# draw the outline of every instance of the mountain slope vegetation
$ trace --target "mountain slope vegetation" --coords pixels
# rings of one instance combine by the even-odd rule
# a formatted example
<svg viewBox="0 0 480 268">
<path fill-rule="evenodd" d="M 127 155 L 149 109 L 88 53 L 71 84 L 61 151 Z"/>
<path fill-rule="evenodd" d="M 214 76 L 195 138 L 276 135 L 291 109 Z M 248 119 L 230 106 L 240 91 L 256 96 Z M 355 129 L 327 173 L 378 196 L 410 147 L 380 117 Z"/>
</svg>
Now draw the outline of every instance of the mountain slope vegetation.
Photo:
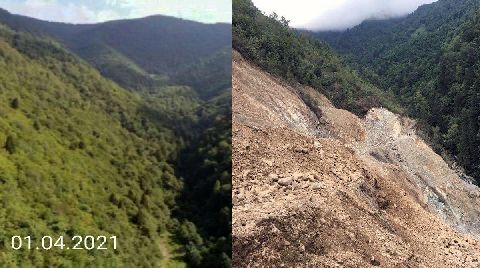
<svg viewBox="0 0 480 268">
<path fill-rule="evenodd" d="M 76 267 L 80 266 L 121 267 L 126 263 L 141 266 L 155 266 L 163 257 L 159 244 L 168 242 L 160 238 L 176 224 L 170 215 L 176 205 L 175 200 L 182 188 L 182 181 L 175 176 L 174 167 L 169 163 L 175 158 L 177 144 L 171 131 L 159 127 L 146 119 L 139 111 L 141 100 L 112 82 L 103 78 L 95 69 L 54 43 L 2 27 L 0 31 L 0 114 L 0 173 L 2 205 L 1 236 L 3 241 L 8 241 L 11 235 L 31 235 L 37 239 L 44 235 L 64 235 L 68 240 L 74 235 L 117 235 L 119 240 L 118 250 L 96 251 L 68 251 L 55 249 L 51 252 L 39 251 L 13 251 L 5 244 L 1 260 L 2 266 L 15 267 Z"/>
<path fill-rule="evenodd" d="M 197 225 L 201 227 L 206 241 L 203 247 L 187 248 L 187 257 L 192 265 L 200 267 L 231 267 L 231 253 L 232 231 L 231 226 L 232 216 L 231 212 L 232 208 L 231 192 L 232 186 L 232 173 L 231 150 L 232 144 L 231 135 L 231 110 L 232 105 L 230 92 L 226 92 L 199 109 L 198 113 L 202 114 L 201 119 L 198 123 L 201 127 L 198 136 L 188 144 L 182 152 L 178 166 L 179 173 L 184 179 L 184 193 L 181 202 L 187 208 L 180 212 L 183 217 L 190 219 Z M 197 251 L 204 255 L 200 258 L 195 257 Z"/>
<path fill-rule="evenodd" d="M 192 65 L 171 77 L 171 81 L 176 84 L 185 85 L 189 86 L 195 89 L 196 91 L 202 99 L 210 99 L 221 95 L 225 93 L 225 89 L 231 88 L 231 79 L 226 79 L 231 77 L 231 47 L 220 50 L 220 51 L 209 58 L 206 58 L 199 63 Z"/>
<path fill-rule="evenodd" d="M 231 61 L 225 57 L 218 56 L 220 51 L 231 48 L 231 24 L 206 24 L 165 16 L 154 16 L 138 19 L 113 21 L 95 24 L 78 25 L 43 21 L 27 17 L 11 14 L 4 10 L 0 10 L 0 22 L 15 30 L 46 36 L 53 38 L 94 66 L 105 76 L 128 88 L 135 89 L 149 88 L 168 83 L 168 78 L 172 77 L 172 83 L 177 83 L 182 74 L 191 72 L 210 62 L 215 66 L 220 66 L 221 72 L 211 72 L 205 81 L 199 81 L 204 71 L 200 71 L 194 84 L 189 84 L 200 93 L 205 89 L 204 84 L 214 80 L 219 81 L 226 81 L 225 70 L 230 70 Z"/>
<path fill-rule="evenodd" d="M 102 45 L 85 46 L 78 55 L 59 38 L 46 33 L 47 30 L 71 38 L 93 25 L 77 26 L 44 22 L 23 17 L 8 17 L 21 25 L 22 33 L 1 25 L 0 34 L 0 114 L 0 185 L 3 189 L 1 210 L 2 241 L 9 241 L 11 235 L 53 236 L 64 235 L 66 240 L 75 235 L 117 235 L 118 251 L 55 251 L 46 253 L 38 251 L 5 252 L 0 261 L 1 266 L 16 267 L 156 267 L 163 265 L 198 267 L 229 267 L 231 253 L 229 223 L 231 201 L 229 197 L 231 166 L 229 159 L 230 149 L 229 98 L 230 76 L 221 61 L 225 62 L 228 56 L 220 50 L 202 59 L 198 66 L 220 70 L 214 75 L 197 68 L 216 85 L 209 85 L 201 80 L 187 79 L 179 73 L 176 79 L 186 79 L 184 85 L 177 85 L 173 79 L 164 84 L 167 74 L 157 74 L 150 84 L 145 84 L 144 76 L 152 77 L 144 68 L 116 49 Z M 102 71 L 87 55 L 116 66 Z M 197 62 L 185 59 L 185 68 L 195 68 Z M 196 208 L 196 202 L 206 202 L 211 205 Z M 224 43 L 230 43 L 230 38 L 220 35 Z M 169 51 L 150 52 L 156 54 L 168 55 Z M 191 87 L 205 89 L 203 95 Z M 208 222 L 203 222 L 201 217 L 210 217 Z"/>
<path fill-rule="evenodd" d="M 359 72 L 365 78 L 381 88 L 387 89 L 395 94 L 412 116 L 419 119 L 431 141 L 438 151 L 443 151 L 450 155 L 472 176 L 480 179 L 480 161 L 478 157 L 480 145 L 480 135 L 478 97 L 480 91 L 479 82 L 480 74 L 478 66 L 480 60 L 478 25 L 480 1 L 468 0 L 455 1 L 447 0 L 440 0 L 432 4 L 423 6 L 414 13 L 404 18 L 384 21 L 369 21 L 342 33 L 317 33 L 318 37 L 328 42 L 338 50 Z"/>
</svg>

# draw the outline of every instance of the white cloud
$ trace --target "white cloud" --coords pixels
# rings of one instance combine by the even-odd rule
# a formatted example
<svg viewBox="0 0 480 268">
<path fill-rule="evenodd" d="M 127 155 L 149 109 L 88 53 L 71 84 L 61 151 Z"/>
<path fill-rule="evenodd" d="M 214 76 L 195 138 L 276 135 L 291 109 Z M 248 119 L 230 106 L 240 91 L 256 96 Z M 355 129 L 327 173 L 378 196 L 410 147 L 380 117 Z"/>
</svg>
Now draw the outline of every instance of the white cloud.
<svg viewBox="0 0 480 268">
<path fill-rule="evenodd" d="M 231 0 L 204 0 L 200 1 L 184 0 L 167 1 L 163 0 L 109 0 L 112 1 L 126 1 L 122 3 L 130 9 L 129 17 L 133 18 L 144 17 L 149 15 L 158 14 L 167 15 L 200 21 L 205 22 L 231 22 Z"/>
<path fill-rule="evenodd" d="M 15 1 L 16 2 L 10 1 L 1 6 L 4 7 L 11 12 L 17 14 L 21 14 L 27 16 L 49 21 L 80 23 L 92 23 L 96 21 L 96 14 L 90 9 L 87 6 L 73 3 L 61 4 L 54 0 L 27 0 L 23 2 Z"/>
<path fill-rule="evenodd" d="M 220 22 L 231 22 L 231 0 L 0 0 L 0 6 L 15 14 L 19 14 L 44 20 L 52 21 L 76 23 L 89 23 L 102 22 L 110 20 L 127 19 L 144 17 L 152 15 L 167 15 L 172 16 L 209 23 Z"/>
<path fill-rule="evenodd" d="M 97 12 L 95 22 L 102 22 L 116 20 L 121 19 L 122 17 L 119 13 L 113 10 L 102 10 Z"/>
<path fill-rule="evenodd" d="M 335 1 L 327 0 L 303 0 L 289 1 L 253 0 L 257 7 L 268 14 L 269 13 L 275 12 L 291 21 L 292 27 L 304 28 L 312 30 L 343 30 L 350 28 L 359 24 L 366 19 L 377 19 L 397 17 L 406 15 L 416 10 L 420 5 L 434 2 L 437 0 L 339 0 Z"/>
</svg>

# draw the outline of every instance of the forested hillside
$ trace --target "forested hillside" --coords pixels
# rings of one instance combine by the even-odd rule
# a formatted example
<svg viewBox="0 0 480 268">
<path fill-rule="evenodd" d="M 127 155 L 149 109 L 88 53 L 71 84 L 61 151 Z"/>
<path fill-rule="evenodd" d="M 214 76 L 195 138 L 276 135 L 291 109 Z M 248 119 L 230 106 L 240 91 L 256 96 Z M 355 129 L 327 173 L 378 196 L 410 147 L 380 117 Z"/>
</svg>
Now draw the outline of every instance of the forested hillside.
<svg viewBox="0 0 480 268">
<path fill-rule="evenodd" d="M 233 47 L 245 57 L 254 62 L 273 75 L 282 77 L 293 83 L 299 83 L 311 86 L 325 94 L 338 106 L 360 114 L 366 113 L 371 107 L 384 106 L 398 112 L 402 111 L 401 107 L 397 105 L 391 95 L 380 90 L 376 87 L 362 79 L 351 69 L 343 63 L 327 45 L 306 35 L 300 34 L 288 27 L 288 22 L 284 17 L 280 18 L 275 14 L 267 16 L 257 9 L 250 0 L 234 0 L 233 21 Z"/>
<path fill-rule="evenodd" d="M 219 51 L 211 57 L 203 60 L 197 64 L 192 65 L 171 77 L 173 83 L 190 86 L 196 90 L 202 99 L 210 99 L 223 94 L 227 88 L 230 88 L 231 82 L 231 42 L 228 47 Z"/>
<path fill-rule="evenodd" d="M 355 66 L 361 75 L 381 88 L 393 92 L 408 110 L 411 116 L 420 120 L 424 130 L 436 149 L 455 156 L 455 160 L 471 175 L 480 178 L 480 160 L 478 156 L 480 148 L 479 104 L 480 81 L 479 62 L 480 58 L 478 23 L 480 2 L 475 0 L 439 0 L 438 2 L 420 7 L 416 12 L 404 18 L 384 21 L 369 21 L 342 33 L 318 33 L 318 37 L 327 41 L 345 56 L 347 60 Z"/>
<path fill-rule="evenodd" d="M 73 25 L 44 22 L 2 12 L 1 18 L 23 32 L 0 26 L 0 113 L 0 184 L 2 200 L 0 239 L 7 242 L 12 235 L 31 235 L 35 237 L 65 235 L 67 240 L 74 235 L 117 235 L 118 251 L 7 251 L 0 260 L 0 266 L 17 267 L 157 267 L 161 266 L 230 267 L 230 218 L 231 213 L 230 112 L 230 58 L 224 47 L 230 43 L 229 25 L 206 25 L 169 18 L 151 17 L 142 21 L 124 21 L 99 25 L 100 37 L 111 36 L 106 32 L 145 26 L 144 35 L 135 37 L 137 46 L 145 38 L 145 45 L 167 44 L 161 36 L 169 37 L 171 46 L 180 33 L 157 32 L 155 27 L 161 21 L 184 24 L 185 46 L 163 47 L 139 51 L 148 54 L 159 64 L 155 76 L 145 71 L 147 65 L 134 56 L 97 40 L 78 51 L 69 46 L 67 38 L 80 38 L 77 34 L 87 29 L 94 31 L 94 25 Z M 169 63 L 177 69 L 166 71 L 160 68 L 170 68 L 157 57 L 180 56 Z M 212 43 L 203 43 L 205 28 L 209 29 Z M 93 41 L 91 34 L 76 43 Z M 115 38 L 130 38 L 128 30 Z M 131 76 L 133 68 L 141 76 Z M 92 59 L 102 61 L 104 68 Z M 147 37 L 148 30 L 155 34 Z"/>
<path fill-rule="evenodd" d="M 209 88 L 208 90 L 203 86 L 213 80 L 224 81 L 226 72 L 231 64 L 230 58 L 219 56 L 219 51 L 231 48 L 231 24 L 206 24 L 164 16 L 154 16 L 138 19 L 113 21 L 96 24 L 78 25 L 43 21 L 27 17 L 12 14 L 0 9 L 0 21 L 15 30 L 23 31 L 56 39 L 76 54 L 80 56 L 94 66 L 105 76 L 128 88 L 137 89 L 168 84 L 182 82 L 193 76 L 195 80 L 189 84 L 203 97 L 202 90 L 213 91 Z M 212 72 L 202 80 L 204 74 L 202 67 L 207 64 L 214 66 L 220 66 L 216 70 L 222 72 Z M 213 92 L 206 92 L 205 96 L 210 96 Z M 181 74 L 189 74 L 186 78 Z M 228 71 L 227 77 L 231 76 Z"/>
<path fill-rule="evenodd" d="M 73 235 L 118 235 L 120 243 L 117 251 L 77 251 L 53 250 L 49 253 L 37 251 L 13 251 L 5 244 L 0 262 L 2 266 L 15 267 L 76 267 L 80 266 L 119 267 L 126 263 L 139 266 L 156 266 L 162 259 L 161 245 L 169 242 L 161 237 L 176 225 L 170 215 L 182 188 L 182 181 L 176 177 L 174 167 L 169 163 L 176 158 L 177 144 L 171 131 L 160 128 L 146 119 L 140 111 L 140 99 L 100 76 L 98 72 L 54 43 L 1 27 L 0 32 L 0 114 L 0 164 L 0 183 L 2 202 L 0 209 L 1 241 L 9 241 L 11 235 L 31 235 L 37 238 L 43 235 L 63 235 L 70 239 Z"/>
</svg>

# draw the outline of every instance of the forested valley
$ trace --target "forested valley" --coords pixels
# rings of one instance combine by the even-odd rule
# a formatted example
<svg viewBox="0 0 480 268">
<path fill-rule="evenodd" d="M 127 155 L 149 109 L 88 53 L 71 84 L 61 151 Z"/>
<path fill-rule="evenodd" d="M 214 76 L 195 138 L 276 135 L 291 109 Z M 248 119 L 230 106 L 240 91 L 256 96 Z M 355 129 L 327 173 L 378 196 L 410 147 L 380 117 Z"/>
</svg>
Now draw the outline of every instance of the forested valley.
<svg viewBox="0 0 480 268">
<path fill-rule="evenodd" d="M 3 242 L 0 265 L 11 267 L 183 267 L 229 267 L 231 255 L 231 155 L 231 119 L 230 66 L 231 26 L 227 24 L 204 24 L 161 16 L 88 25 L 78 25 L 48 22 L 15 15 L 1 9 L 0 18 L 0 136 L 1 240 L 8 241 L 12 235 L 52 236 L 95 235 L 116 235 L 120 241 L 116 251 L 12 251 Z"/>
<path fill-rule="evenodd" d="M 453 164 L 457 164 L 464 168 L 467 174 L 478 180 L 480 176 L 480 113 L 479 105 L 480 101 L 480 23 L 480 2 L 475 0 L 440 0 L 431 4 L 422 6 L 411 15 L 396 19 L 367 21 L 353 28 L 343 32 L 329 32 L 313 33 L 314 36 L 332 45 L 357 72 L 363 78 L 387 92 L 393 94 L 406 109 L 409 115 L 419 120 L 419 128 L 433 147 Z"/>
</svg>

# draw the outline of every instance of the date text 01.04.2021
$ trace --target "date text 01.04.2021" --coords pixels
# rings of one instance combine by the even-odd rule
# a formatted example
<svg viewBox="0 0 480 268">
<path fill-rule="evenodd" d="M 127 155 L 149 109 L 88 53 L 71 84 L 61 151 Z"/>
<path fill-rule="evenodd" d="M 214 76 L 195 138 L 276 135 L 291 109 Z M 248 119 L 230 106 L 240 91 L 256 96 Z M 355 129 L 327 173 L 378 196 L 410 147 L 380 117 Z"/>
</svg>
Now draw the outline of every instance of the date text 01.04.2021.
<svg viewBox="0 0 480 268">
<path fill-rule="evenodd" d="M 38 239 L 35 239 L 31 236 L 12 236 L 10 245 L 13 250 L 20 250 L 24 249 L 29 250 L 51 250 L 55 249 L 66 250 L 106 250 L 110 249 L 117 250 L 117 236 L 93 236 L 89 235 L 85 236 L 77 236 L 79 235 L 69 238 L 62 236 L 44 236 Z"/>
</svg>

